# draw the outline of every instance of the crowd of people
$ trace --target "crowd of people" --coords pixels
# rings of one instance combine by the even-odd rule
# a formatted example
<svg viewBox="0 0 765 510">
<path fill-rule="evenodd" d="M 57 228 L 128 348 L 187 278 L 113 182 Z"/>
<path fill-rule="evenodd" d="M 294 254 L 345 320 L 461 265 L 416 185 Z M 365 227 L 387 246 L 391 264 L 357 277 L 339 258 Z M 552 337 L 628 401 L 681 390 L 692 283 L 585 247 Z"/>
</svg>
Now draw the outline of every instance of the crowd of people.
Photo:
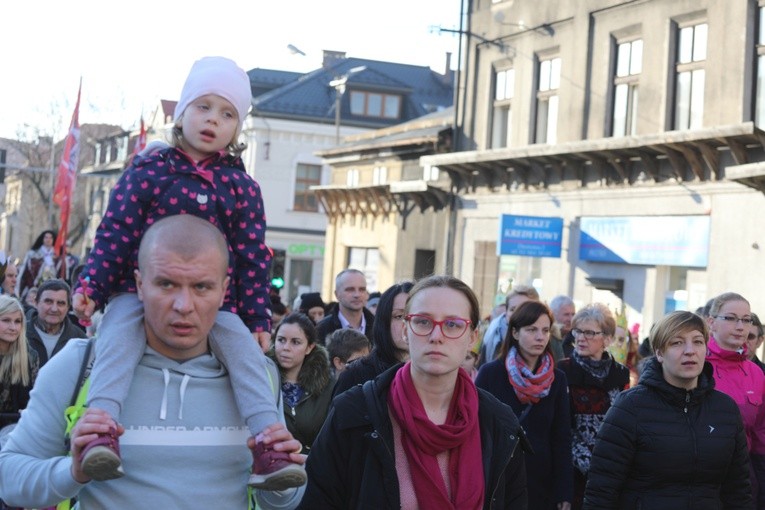
<svg viewBox="0 0 765 510">
<path fill-rule="evenodd" d="M 370 294 L 364 272 L 347 267 L 334 278 L 334 301 L 327 305 L 319 292 L 306 292 L 289 308 L 267 282 L 271 253 L 265 242 L 265 216 L 259 185 L 245 172 L 238 138 L 250 105 L 249 80 L 238 65 L 220 56 L 195 61 L 177 104 L 172 144 L 149 147 L 132 161 L 115 188 L 84 264 L 54 252 L 55 231 L 43 231 L 18 266 L 6 260 L 0 298 L 0 508 L 48 508 L 74 502 L 82 508 L 439 509 L 588 510 L 765 509 L 765 368 L 755 353 L 765 337 L 762 324 L 743 295 L 725 291 L 696 312 L 674 311 L 656 321 L 640 344 L 639 328 L 601 303 L 577 304 L 569 295 L 544 300 L 533 286 L 516 285 L 485 318 L 473 289 L 456 277 L 438 274 L 400 283 Z"/>
</svg>

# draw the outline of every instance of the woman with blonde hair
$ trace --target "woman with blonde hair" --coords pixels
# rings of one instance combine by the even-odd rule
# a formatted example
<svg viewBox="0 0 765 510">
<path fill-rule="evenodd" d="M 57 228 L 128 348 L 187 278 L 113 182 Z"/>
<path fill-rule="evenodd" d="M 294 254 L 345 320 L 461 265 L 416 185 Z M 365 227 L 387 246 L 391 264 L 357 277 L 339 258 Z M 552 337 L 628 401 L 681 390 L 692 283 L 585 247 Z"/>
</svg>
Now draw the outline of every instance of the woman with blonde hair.
<svg viewBox="0 0 765 510">
<path fill-rule="evenodd" d="M 726 292 L 716 297 L 712 302 L 708 319 L 710 338 L 708 346 L 707 360 L 712 366 L 717 389 L 733 398 L 741 412 L 751 460 L 751 480 L 757 508 L 765 508 L 765 401 L 765 376 L 759 367 L 747 359 L 746 343 L 753 321 L 749 302 L 742 296 L 733 292 Z"/>
<path fill-rule="evenodd" d="M 26 335 L 26 322 L 22 306 L 17 299 L 6 295 L 0 295 L 0 428 L 18 421 L 20 411 L 25 408 L 29 400 L 29 394 L 39 369 L 39 362 L 36 352 L 28 347 Z"/>
<path fill-rule="evenodd" d="M 622 393 L 610 408 L 600 429 L 592 457 L 584 504 L 586 510 L 628 510 L 644 508 L 655 510 L 673 510 L 678 508 L 743 510 L 752 508 L 752 497 L 749 479 L 747 447 L 743 424 L 735 402 L 728 396 L 716 390 L 711 364 L 705 361 L 709 331 L 703 319 L 690 311 L 675 311 L 660 319 L 651 330 L 650 341 L 655 356 L 647 360 L 637 386 Z"/>
<path fill-rule="evenodd" d="M 349 389 L 334 399 L 333 407 L 307 459 L 308 484 L 300 508 L 357 508 L 442 510 L 457 509 L 527 509 L 526 475 L 523 450 L 524 434 L 512 410 L 487 392 L 477 389 L 468 375 L 460 366 L 468 350 L 478 340 L 476 328 L 480 318 L 478 301 L 473 291 L 463 282 L 453 277 L 436 275 L 419 280 L 412 289 L 406 303 L 404 337 L 409 345 L 409 361 L 392 367 L 373 380 Z"/>
</svg>

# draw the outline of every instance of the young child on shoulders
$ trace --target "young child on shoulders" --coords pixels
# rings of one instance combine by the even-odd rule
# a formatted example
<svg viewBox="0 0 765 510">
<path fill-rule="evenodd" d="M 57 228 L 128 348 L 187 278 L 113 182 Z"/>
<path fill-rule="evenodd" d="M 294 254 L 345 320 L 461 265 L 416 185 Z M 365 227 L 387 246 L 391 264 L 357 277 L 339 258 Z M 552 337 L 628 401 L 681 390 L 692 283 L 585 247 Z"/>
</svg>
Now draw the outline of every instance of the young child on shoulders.
<svg viewBox="0 0 765 510">
<path fill-rule="evenodd" d="M 145 334 L 142 324 L 143 311 L 136 292 L 134 271 L 138 268 L 137 251 L 144 232 L 154 221 L 175 214 L 192 214 L 209 221 L 222 231 L 228 242 L 230 284 L 209 339 L 213 353 L 228 370 L 238 407 L 250 432 L 258 440 L 253 452 L 254 465 L 249 485 L 266 490 L 280 490 L 305 484 L 304 468 L 290 461 L 288 454 L 266 449 L 258 439 L 261 431 L 280 420 L 265 366 L 264 350 L 270 346 L 271 313 L 268 292 L 268 272 L 271 255 L 265 243 L 266 222 L 261 191 L 256 181 L 249 176 L 239 156 L 246 146 L 237 142 L 251 103 L 251 86 L 247 74 L 228 58 L 206 57 L 193 63 L 175 110 L 172 145 L 134 158 L 115 187 L 72 302 L 79 319 L 88 320 L 96 310 L 106 305 L 96 344 L 96 359 L 91 376 L 88 406 L 106 410 L 117 422 L 134 373 L 145 350 Z M 123 475 L 116 430 L 98 437 L 82 452 L 83 471 L 94 480 L 109 480 Z M 165 334 L 181 338 L 193 323 L 193 309 L 183 324 L 169 324 Z"/>
</svg>

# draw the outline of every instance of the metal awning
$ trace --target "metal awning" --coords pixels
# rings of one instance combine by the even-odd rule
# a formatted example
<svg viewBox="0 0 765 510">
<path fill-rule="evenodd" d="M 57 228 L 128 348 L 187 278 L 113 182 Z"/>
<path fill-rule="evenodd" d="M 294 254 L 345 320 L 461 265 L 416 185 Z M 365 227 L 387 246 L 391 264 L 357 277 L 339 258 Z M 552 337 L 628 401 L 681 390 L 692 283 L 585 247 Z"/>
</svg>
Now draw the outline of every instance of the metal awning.
<svg viewBox="0 0 765 510">
<path fill-rule="evenodd" d="M 402 219 L 402 228 L 405 229 L 407 217 L 415 208 L 419 208 L 422 213 L 428 210 L 438 211 L 448 206 L 451 202 L 452 194 L 438 187 L 433 186 L 422 180 L 415 181 L 399 181 L 384 185 L 356 187 L 351 188 L 344 186 L 331 185 L 327 186 L 314 186 L 310 188 L 317 196 L 330 220 L 334 221 L 346 215 L 355 215 L 379 217 L 398 212 Z"/>
<path fill-rule="evenodd" d="M 504 186 L 510 189 L 514 182 L 529 186 L 547 187 L 551 183 L 562 181 L 564 171 L 585 183 L 589 169 L 594 168 L 611 183 L 631 184 L 640 177 L 658 181 L 670 178 L 681 180 L 717 180 L 723 177 L 734 178 L 725 171 L 736 165 L 745 165 L 765 159 L 765 133 L 751 122 L 741 124 L 683 131 L 672 131 L 647 135 L 583 140 L 552 145 L 538 144 L 521 147 L 470 151 L 424 156 L 420 160 L 421 166 L 433 166 L 448 173 L 457 190 L 482 185 L 491 187 Z M 751 177 L 738 181 L 761 190 L 763 177 L 755 179 Z"/>
</svg>

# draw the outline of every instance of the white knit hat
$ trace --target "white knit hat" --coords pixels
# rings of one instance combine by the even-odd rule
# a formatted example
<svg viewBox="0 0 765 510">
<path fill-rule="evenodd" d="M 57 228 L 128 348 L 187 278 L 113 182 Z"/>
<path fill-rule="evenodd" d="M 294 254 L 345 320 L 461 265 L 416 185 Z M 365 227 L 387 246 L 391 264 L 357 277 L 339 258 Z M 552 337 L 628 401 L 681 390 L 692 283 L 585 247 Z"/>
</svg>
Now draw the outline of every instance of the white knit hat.
<svg viewBox="0 0 765 510">
<path fill-rule="evenodd" d="M 198 98 L 210 94 L 215 94 L 229 101 L 237 109 L 239 120 L 238 135 L 242 128 L 245 119 L 251 105 L 252 95 L 249 77 L 234 61 L 223 57 L 204 57 L 193 64 L 182 90 L 181 95 L 174 112 L 174 119 L 178 119 L 183 113 L 189 104 Z"/>
</svg>

